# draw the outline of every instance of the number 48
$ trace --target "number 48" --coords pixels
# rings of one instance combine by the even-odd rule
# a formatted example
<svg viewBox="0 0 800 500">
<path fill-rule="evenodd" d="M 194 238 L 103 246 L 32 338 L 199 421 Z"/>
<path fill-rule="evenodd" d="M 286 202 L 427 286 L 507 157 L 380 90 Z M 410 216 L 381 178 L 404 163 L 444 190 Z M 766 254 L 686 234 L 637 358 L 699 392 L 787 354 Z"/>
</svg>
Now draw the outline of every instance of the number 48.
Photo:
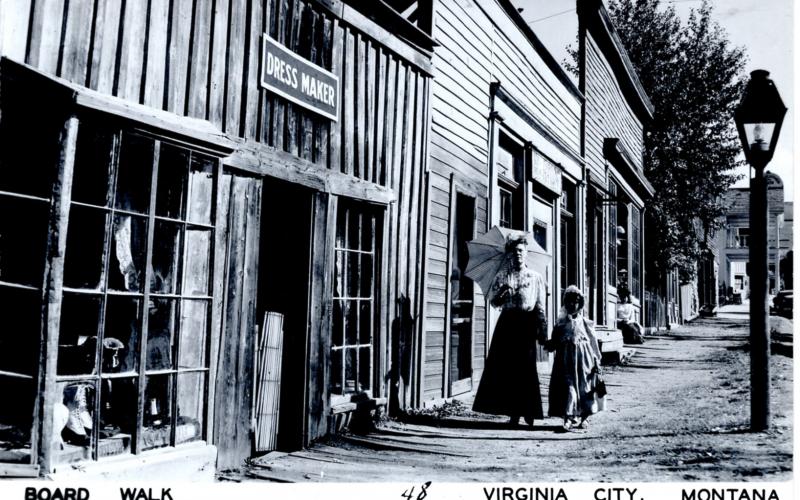
<svg viewBox="0 0 800 500">
<path fill-rule="evenodd" d="M 431 485 L 431 481 L 428 481 L 422 485 L 420 493 L 417 496 L 415 500 L 423 500 L 427 495 L 427 488 Z M 409 500 L 413 500 L 414 486 L 410 490 L 406 490 L 401 496 Z"/>
</svg>

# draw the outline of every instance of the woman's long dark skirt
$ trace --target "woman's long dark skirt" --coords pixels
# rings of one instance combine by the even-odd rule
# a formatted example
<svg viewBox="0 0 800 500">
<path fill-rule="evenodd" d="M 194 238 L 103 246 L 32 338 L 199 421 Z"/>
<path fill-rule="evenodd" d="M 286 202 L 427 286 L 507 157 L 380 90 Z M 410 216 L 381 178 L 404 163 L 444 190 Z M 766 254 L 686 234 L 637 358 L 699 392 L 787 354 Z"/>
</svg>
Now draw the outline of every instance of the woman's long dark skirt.
<svg viewBox="0 0 800 500">
<path fill-rule="evenodd" d="M 541 419 L 543 415 L 541 395 L 536 362 L 536 333 L 540 315 L 533 311 L 524 311 L 516 309 L 505 309 L 501 314 L 496 326 L 480 383 L 473 405 L 473 410 L 484 413 Z"/>
</svg>

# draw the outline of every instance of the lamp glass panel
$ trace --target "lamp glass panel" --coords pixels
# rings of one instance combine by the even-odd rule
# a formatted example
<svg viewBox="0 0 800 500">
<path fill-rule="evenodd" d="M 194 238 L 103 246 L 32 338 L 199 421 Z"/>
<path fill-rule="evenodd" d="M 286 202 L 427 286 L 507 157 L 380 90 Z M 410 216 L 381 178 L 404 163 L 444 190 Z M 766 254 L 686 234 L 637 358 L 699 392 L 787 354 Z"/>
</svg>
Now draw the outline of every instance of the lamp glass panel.
<svg viewBox="0 0 800 500">
<path fill-rule="evenodd" d="M 743 123 L 748 145 L 751 150 L 769 151 L 775 127 L 775 123 Z"/>
</svg>

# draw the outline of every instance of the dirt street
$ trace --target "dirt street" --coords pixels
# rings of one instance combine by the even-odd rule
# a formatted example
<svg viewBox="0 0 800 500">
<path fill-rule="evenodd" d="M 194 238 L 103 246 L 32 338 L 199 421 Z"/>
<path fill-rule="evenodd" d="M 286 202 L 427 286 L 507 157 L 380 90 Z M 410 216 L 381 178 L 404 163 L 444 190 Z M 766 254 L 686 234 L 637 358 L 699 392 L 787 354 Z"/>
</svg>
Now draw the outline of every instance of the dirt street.
<svg viewBox="0 0 800 500">
<path fill-rule="evenodd" d="M 792 359 L 785 355 L 772 355 L 772 431 L 761 433 L 749 433 L 749 360 L 746 316 L 702 320 L 647 339 L 625 366 L 610 367 L 606 371 L 608 410 L 592 417 L 589 430 L 557 434 L 558 419 L 537 420 L 534 428 L 509 429 L 503 419 L 469 412 L 469 403 L 450 405 L 403 422 L 390 419 L 374 432 L 365 436 L 339 436 L 305 451 L 288 454 L 272 454 L 256 460 L 242 479 L 262 479 L 284 481 L 474 481 L 489 482 L 608 481 L 779 481 L 791 479 L 792 455 Z"/>
</svg>

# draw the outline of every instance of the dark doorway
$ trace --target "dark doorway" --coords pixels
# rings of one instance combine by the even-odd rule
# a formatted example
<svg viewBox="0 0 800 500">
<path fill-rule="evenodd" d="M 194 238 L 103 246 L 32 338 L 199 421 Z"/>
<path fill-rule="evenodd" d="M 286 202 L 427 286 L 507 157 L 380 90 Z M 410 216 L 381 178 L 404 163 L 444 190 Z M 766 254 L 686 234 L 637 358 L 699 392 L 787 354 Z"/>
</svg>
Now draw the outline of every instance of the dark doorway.
<svg viewBox="0 0 800 500">
<path fill-rule="evenodd" d="M 284 316 L 280 397 L 279 401 L 277 449 L 287 451 L 297 450 L 303 447 L 306 420 L 308 316 L 313 192 L 307 188 L 268 177 L 264 182 L 261 223 L 258 307 L 257 323 L 260 329 L 264 327 L 264 316 L 267 311 L 278 312 Z"/>
<path fill-rule="evenodd" d="M 449 358 L 450 379 L 449 397 L 472 391 L 472 346 L 474 293 L 473 282 L 464 275 L 469 258 L 467 242 L 474 238 L 475 199 L 457 192 L 455 199 L 455 221 L 452 239 L 452 258 L 451 282 Z"/>
</svg>

